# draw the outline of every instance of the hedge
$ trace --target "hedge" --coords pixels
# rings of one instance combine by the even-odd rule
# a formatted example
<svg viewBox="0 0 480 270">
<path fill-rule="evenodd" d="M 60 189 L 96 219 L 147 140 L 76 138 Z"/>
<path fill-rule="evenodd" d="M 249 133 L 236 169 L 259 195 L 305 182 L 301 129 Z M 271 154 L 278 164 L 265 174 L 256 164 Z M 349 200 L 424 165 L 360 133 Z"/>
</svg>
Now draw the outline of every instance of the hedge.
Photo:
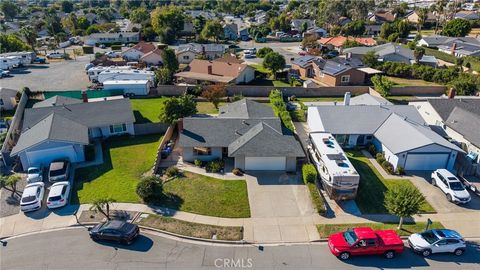
<svg viewBox="0 0 480 270">
<path fill-rule="evenodd" d="M 285 102 L 284 102 L 282 93 L 278 90 L 274 90 L 270 92 L 269 97 L 270 102 L 276 115 L 281 119 L 282 123 L 285 127 L 293 132 L 294 130 L 293 122 L 291 118 L 290 113 L 287 111 Z"/>
<path fill-rule="evenodd" d="M 303 179 L 305 184 L 310 183 L 315 183 L 315 181 L 317 178 L 318 174 L 313 164 L 304 164 L 302 167 L 302 173 Z"/>
</svg>

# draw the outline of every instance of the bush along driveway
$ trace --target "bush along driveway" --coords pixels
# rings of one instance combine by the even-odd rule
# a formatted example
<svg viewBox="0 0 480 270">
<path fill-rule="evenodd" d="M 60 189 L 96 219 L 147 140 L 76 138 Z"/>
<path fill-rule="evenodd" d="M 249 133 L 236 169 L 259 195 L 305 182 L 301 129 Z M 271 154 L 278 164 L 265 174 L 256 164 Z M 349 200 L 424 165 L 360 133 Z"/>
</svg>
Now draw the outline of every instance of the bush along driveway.
<svg viewBox="0 0 480 270">
<path fill-rule="evenodd" d="M 349 159 L 361 177 L 359 189 L 355 201 L 362 214 L 387 214 L 388 212 L 384 205 L 384 195 L 387 190 L 392 188 L 397 185 L 413 185 L 411 181 L 407 179 L 403 179 L 399 180 L 395 179 L 384 179 L 381 175 L 366 157 L 358 151 L 348 150 L 346 152 Z M 434 213 L 435 211 L 431 205 L 426 201 L 422 206 L 420 212 L 423 213 Z"/>
</svg>

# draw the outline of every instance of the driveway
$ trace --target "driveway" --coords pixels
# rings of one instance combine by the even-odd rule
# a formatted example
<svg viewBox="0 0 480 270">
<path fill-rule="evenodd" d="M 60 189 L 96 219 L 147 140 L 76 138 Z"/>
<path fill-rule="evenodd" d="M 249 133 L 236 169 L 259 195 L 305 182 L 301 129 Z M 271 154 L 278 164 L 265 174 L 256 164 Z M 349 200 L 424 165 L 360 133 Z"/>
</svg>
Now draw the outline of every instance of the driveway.
<svg viewBox="0 0 480 270">
<path fill-rule="evenodd" d="M 451 203 L 447 201 L 446 196 L 438 187 L 434 187 L 431 183 L 431 172 L 423 172 L 418 171 L 414 172 L 407 172 L 413 176 L 411 180 L 423 194 L 426 198 L 429 203 L 433 206 L 438 213 L 455 213 L 476 211 L 480 210 L 480 196 L 477 195 L 470 192 L 472 199 L 470 202 L 464 205 L 458 205 Z"/>
</svg>

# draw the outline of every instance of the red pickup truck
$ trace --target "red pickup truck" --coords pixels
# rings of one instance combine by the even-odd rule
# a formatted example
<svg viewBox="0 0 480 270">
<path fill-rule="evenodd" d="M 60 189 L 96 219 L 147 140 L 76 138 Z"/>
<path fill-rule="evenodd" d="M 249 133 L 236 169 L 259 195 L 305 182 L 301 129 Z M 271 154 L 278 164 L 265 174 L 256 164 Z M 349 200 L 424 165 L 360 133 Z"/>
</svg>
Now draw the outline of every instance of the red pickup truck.
<svg viewBox="0 0 480 270">
<path fill-rule="evenodd" d="M 374 231 L 373 229 L 366 227 L 360 227 L 333 234 L 329 237 L 328 244 L 330 251 L 336 256 L 342 260 L 346 260 L 350 258 L 350 256 L 363 255 L 383 255 L 389 259 L 394 258 L 396 254 L 402 253 L 404 250 L 404 244 L 397 233 L 393 230 L 378 230 Z"/>
</svg>

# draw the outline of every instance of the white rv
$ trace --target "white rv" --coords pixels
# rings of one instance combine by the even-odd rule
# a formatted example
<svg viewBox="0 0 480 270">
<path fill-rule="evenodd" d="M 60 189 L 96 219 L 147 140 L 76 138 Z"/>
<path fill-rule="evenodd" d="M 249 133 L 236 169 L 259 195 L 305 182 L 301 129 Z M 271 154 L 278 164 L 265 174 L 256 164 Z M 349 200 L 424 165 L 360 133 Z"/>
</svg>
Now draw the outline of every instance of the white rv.
<svg viewBox="0 0 480 270">
<path fill-rule="evenodd" d="M 125 96 L 137 96 L 148 95 L 149 91 L 150 91 L 151 83 L 149 80 L 108 80 L 103 82 L 104 89 L 107 90 L 122 90 Z"/>
<path fill-rule="evenodd" d="M 147 80 L 154 84 L 155 82 L 155 75 L 153 71 L 140 70 L 132 69 L 109 69 L 99 73 L 97 77 L 97 82 L 102 83 L 108 80 Z"/>
<path fill-rule="evenodd" d="M 99 66 L 95 67 L 95 66 L 87 69 L 87 72 L 86 72 L 89 78 L 89 80 L 93 82 L 97 82 L 98 80 L 98 75 L 102 72 L 108 70 L 129 70 L 133 67 L 127 66 L 113 66 L 109 67 Z"/>
<path fill-rule="evenodd" d="M 5 70 L 10 70 L 16 67 L 16 61 L 11 61 L 13 60 L 6 57 L 0 57 L 0 69 Z"/>
<path fill-rule="evenodd" d="M 13 52 L 0 54 L 0 57 L 15 57 L 20 63 L 20 65 L 28 65 L 32 63 L 36 57 L 36 54 L 33 52 L 23 51 L 25 52 Z"/>
<path fill-rule="evenodd" d="M 337 200 L 345 200 L 354 199 L 356 196 L 360 180 L 360 176 L 348 159 L 344 152 L 331 133 L 316 132 L 314 133 L 310 133 L 309 138 L 308 152 L 312 161 L 316 167 L 321 177 L 323 186 L 330 198 Z"/>
</svg>

